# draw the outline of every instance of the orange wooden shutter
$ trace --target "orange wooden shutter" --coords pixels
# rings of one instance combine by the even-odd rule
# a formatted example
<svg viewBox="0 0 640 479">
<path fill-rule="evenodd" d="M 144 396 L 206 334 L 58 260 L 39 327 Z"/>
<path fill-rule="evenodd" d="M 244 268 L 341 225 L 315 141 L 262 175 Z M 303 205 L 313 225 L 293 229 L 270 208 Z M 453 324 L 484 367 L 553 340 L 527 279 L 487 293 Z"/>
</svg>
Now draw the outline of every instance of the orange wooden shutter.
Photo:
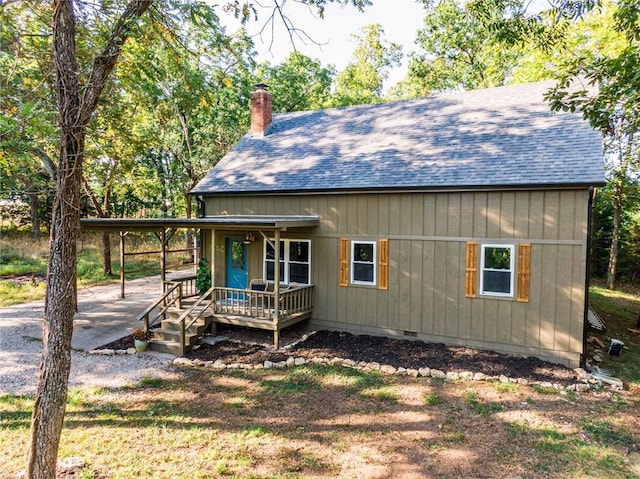
<svg viewBox="0 0 640 479">
<path fill-rule="evenodd" d="M 378 289 L 383 290 L 388 290 L 388 279 L 389 273 L 388 269 L 389 257 L 389 239 L 379 239 L 379 257 L 378 280 Z"/>
<path fill-rule="evenodd" d="M 477 242 L 468 241 L 466 249 L 466 261 L 465 284 L 465 297 L 476 297 L 477 291 L 477 280 L 478 258 L 478 246 Z"/>
<path fill-rule="evenodd" d="M 349 278 L 349 242 L 348 238 L 340 238 L 340 261 L 339 282 L 340 286 L 348 286 Z"/>
<path fill-rule="evenodd" d="M 528 302 L 530 295 L 530 274 L 531 252 L 531 245 L 528 243 L 522 243 L 518 245 L 518 261 L 517 284 L 517 301 L 524 302 Z"/>
</svg>

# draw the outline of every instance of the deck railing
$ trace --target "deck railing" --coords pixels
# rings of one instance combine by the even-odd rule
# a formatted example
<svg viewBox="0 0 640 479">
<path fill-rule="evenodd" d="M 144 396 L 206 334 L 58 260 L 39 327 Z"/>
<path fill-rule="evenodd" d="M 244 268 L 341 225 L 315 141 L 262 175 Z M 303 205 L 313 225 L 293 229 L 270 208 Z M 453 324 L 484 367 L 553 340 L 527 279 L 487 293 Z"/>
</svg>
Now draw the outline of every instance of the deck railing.
<svg viewBox="0 0 640 479">
<path fill-rule="evenodd" d="M 299 313 L 310 312 L 313 308 L 313 285 L 304 285 L 299 287 L 282 290 L 279 294 L 279 301 L 276 301 L 275 292 L 250 290 L 220 287 L 214 287 L 213 296 L 214 313 L 242 316 L 268 320 L 275 320 L 276 304 L 278 305 L 278 318 L 283 319 Z"/>
</svg>

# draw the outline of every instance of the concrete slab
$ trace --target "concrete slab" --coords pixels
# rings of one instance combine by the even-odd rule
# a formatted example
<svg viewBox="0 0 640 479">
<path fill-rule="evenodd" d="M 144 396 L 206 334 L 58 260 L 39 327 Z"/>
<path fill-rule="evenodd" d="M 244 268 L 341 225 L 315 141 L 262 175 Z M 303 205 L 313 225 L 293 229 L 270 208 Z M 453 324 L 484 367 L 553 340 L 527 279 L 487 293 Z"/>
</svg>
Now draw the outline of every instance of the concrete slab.
<svg viewBox="0 0 640 479">
<path fill-rule="evenodd" d="M 103 303 L 97 304 L 91 309 L 76 313 L 74 320 L 74 330 L 72 338 L 72 348 L 86 351 L 98 348 L 104 345 L 128 335 L 135 329 L 143 326 L 141 322 L 136 321 L 136 316 L 143 311 L 159 297 L 158 292 L 151 292 L 133 295 L 123 299 L 119 298 Z"/>
</svg>

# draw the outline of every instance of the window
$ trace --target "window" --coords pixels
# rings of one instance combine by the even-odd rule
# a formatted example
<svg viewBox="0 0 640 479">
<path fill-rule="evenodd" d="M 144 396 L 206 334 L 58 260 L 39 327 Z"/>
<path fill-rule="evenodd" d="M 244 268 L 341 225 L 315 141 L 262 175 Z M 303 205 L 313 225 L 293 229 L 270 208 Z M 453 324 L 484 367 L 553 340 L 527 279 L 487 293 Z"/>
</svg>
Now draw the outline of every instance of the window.
<svg viewBox="0 0 640 479">
<path fill-rule="evenodd" d="M 310 240 L 302 240 L 284 239 L 280 241 L 280 281 L 286 283 L 295 282 L 305 284 L 310 284 Z M 270 281 L 274 281 L 275 271 L 275 252 L 272 246 L 274 239 L 270 239 L 271 243 L 265 240 L 265 247 L 264 278 Z"/>
<path fill-rule="evenodd" d="M 514 245 L 488 245 L 482 245 L 481 256 L 481 264 L 480 287 L 481 294 L 485 295 L 506 296 L 513 296 L 514 282 Z"/>
<path fill-rule="evenodd" d="M 353 241 L 351 251 L 351 283 L 355 284 L 372 285 L 376 285 L 376 241 Z"/>
</svg>

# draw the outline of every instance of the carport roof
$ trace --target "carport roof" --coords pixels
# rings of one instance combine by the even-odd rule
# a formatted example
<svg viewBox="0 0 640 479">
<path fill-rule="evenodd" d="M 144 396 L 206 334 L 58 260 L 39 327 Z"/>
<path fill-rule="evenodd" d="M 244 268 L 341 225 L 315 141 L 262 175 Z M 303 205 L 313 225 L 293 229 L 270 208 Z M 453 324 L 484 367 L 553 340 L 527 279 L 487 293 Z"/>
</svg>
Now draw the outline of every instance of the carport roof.
<svg viewBox="0 0 640 479">
<path fill-rule="evenodd" d="M 140 219 L 132 218 L 82 218 L 80 222 L 83 229 L 88 230 L 133 231 L 159 231 L 169 228 L 217 229 L 243 229 L 252 228 L 264 230 L 277 230 L 284 231 L 290 228 L 300 228 L 317 226 L 319 222 L 318 216 L 312 215 L 217 215 L 198 218 L 144 218 Z"/>
</svg>

